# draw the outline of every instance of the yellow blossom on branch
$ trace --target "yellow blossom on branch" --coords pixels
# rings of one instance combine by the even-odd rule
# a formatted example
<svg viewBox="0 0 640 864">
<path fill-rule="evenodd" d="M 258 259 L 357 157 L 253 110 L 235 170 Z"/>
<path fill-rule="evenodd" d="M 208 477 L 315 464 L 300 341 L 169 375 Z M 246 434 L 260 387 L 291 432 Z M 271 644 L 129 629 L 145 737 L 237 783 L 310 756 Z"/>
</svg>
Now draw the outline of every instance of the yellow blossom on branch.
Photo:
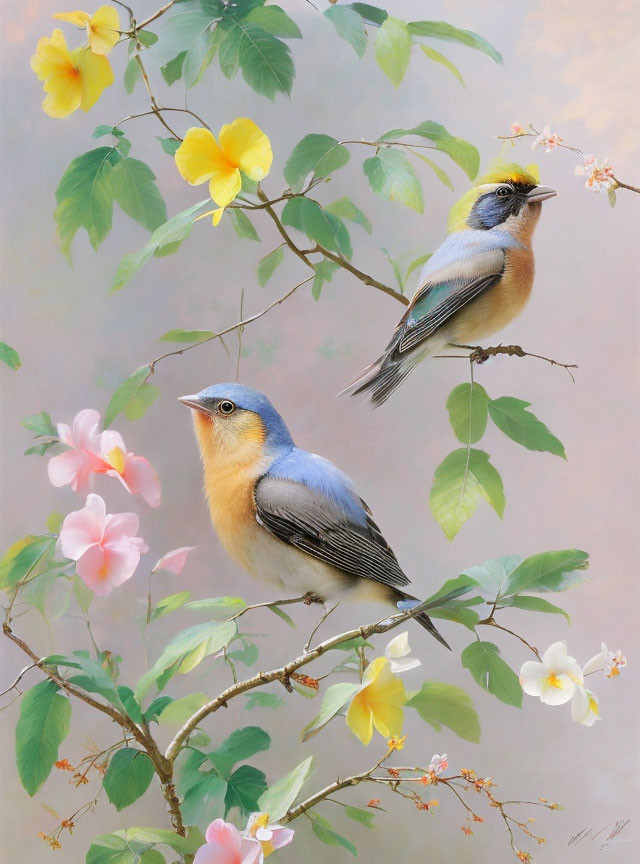
<svg viewBox="0 0 640 864">
<path fill-rule="evenodd" d="M 87 48 L 79 48 L 69 51 L 61 29 L 54 29 L 50 38 L 44 36 L 38 41 L 36 53 L 31 59 L 31 67 L 40 80 L 44 82 L 44 90 L 47 95 L 42 104 L 44 111 L 50 116 L 56 118 L 65 118 L 79 108 L 87 112 L 96 102 L 105 88 L 113 83 L 114 77 L 109 61 L 104 57 L 93 53 Z"/>
<path fill-rule="evenodd" d="M 81 29 L 86 30 L 91 51 L 98 55 L 105 55 L 109 54 L 120 38 L 120 25 L 118 13 L 115 7 L 106 5 L 100 7 L 93 15 L 79 10 L 63 13 L 57 13 L 53 17 L 73 24 Z"/>
<path fill-rule="evenodd" d="M 219 208 L 202 215 L 212 215 L 214 225 L 218 224 L 227 205 L 231 203 L 241 190 L 242 182 L 241 172 L 254 181 L 259 181 L 267 175 L 271 167 L 273 156 L 269 139 L 251 119 L 238 118 L 230 124 L 224 125 L 220 131 L 218 142 L 209 129 L 194 127 L 189 129 L 175 155 L 176 166 L 184 179 L 192 185 L 200 185 L 208 181 L 210 195 Z"/>
<path fill-rule="evenodd" d="M 391 672 L 389 659 L 385 657 L 377 657 L 367 668 L 364 675 L 361 689 L 355 695 L 348 710 L 346 718 L 347 724 L 357 737 L 366 745 L 371 741 L 374 725 L 378 732 L 386 738 L 397 738 L 401 735 L 403 723 L 403 707 L 407 700 L 403 682 Z"/>
</svg>

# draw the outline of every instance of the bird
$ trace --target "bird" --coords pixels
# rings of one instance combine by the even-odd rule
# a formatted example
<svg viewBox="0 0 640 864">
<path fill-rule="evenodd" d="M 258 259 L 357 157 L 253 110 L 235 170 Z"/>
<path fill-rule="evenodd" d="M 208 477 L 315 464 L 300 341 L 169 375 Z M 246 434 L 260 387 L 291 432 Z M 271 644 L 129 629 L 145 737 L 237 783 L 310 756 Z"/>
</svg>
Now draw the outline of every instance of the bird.
<svg viewBox="0 0 640 864">
<path fill-rule="evenodd" d="M 410 582 L 374 520 L 368 506 L 354 490 L 352 481 L 327 459 L 296 447 L 282 417 L 264 394 L 241 384 L 223 383 L 207 387 L 196 394 L 179 397 L 179 402 L 191 409 L 195 433 L 203 466 L 205 493 L 213 526 L 224 548 L 236 562 L 253 575 L 296 596 L 308 595 L 322 602 L 346 600 L 381 603 L 407 609 L 419 601 L 404 590 Z M 450 648 L 424 611 L 415 615 L 415 620 L 446 647 Z"/>
<path fill-rule="evenodd" d="M 522 311 L 530 295 L 534 277 L 534 257 L 531 244 L 533 233 L 540 216 L 542 202 L 558 194 L 555 189 L 539 185 L 532 172 L 514 163 L 501 163 L 481 178 L 452 207 L 449 219 L 449 235 L 428 260 L 420 274 L 419 287 L 383 354 L 360 373 L 342 393 L 358 394 L 369 390 L 374 408 L 383 404 L 421 360 L 450 346 L 467 347 L 503 328 Z"/>
</svg>

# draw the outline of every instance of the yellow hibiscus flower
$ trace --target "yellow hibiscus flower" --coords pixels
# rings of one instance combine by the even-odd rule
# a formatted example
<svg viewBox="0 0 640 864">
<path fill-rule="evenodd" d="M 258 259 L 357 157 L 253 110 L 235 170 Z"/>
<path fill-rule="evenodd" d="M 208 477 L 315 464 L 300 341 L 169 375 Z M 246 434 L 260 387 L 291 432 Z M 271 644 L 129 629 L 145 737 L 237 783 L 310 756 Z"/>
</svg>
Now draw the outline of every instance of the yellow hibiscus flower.
<svg viewBox="0 0 640 864">
<path fill-rule="evenodd" d="M 44 83 L 44 90 L 47 94 L 42 104 L 45 112 L 50 116 L 56 118 L 65 118 L 79 108 L 87 112 L 96 102 L 104 89 L 113 83 L 114 77 L 110 64 L 106 57 L 94 54 L 89 49 L 81 47 L 69 52 L 63 33 L 60 29 L 54 29 L 50 38 L 45 36 L 38 41 L 36 53 L 31 59 L 31 68 Z"/>
<path fill-rule="evenodd" d="M 220 131 L 218 141 L 208 129 L 195 127 L 188 130 L 174 157 L 178 169 L 183 178 L 192 185 L 199 185 L 208 181 L 210 194 L 219 209 L 202 215 L 213 215 L 213 225 L 218 224 L 227 205 L 232 202 L 240 191 L 242 183 L 241 172 L 254 181 L 259 181 L 267 175 L 271 167 L 273 156 L 269 139 L 251 119 L 238 118 L 230 124 L 224 125 Z"/>
<path fill-rule="evenodd" d="M 95 55 L 108 55 L 120 38 L 120 25 L 118 11 L 112 6 L 105 5 L 96 10 L 93 15 L 80 10 L 64 13 L 57 13 L 53 17 L 73 24 L 78 27 L 87 31 L 90 49 Z"/>
<path fill-rule="evenodd" d="M 402 681 L 391 672 L 389 660 L 385 657 L 377 657 L 367 668 L 363 678 L 362 687 L 355 695 L 348 710 L 346 718 L 347 725 L 366 746 L 371 741 L 374 726 L 384 738 L 397 738 L 402 734 L 403 718 L 402 708 L 408 699 Z"/>
</svg>

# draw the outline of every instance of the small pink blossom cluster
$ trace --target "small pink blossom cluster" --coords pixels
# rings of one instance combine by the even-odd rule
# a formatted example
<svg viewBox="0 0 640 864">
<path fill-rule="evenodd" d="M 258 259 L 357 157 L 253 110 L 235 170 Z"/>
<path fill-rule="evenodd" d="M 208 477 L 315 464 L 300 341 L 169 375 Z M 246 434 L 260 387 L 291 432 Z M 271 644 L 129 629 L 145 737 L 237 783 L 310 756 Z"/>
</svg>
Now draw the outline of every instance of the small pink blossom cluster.
<svg viewBox="0 0 640 864">
<path fill-rule="evenodd" d="M 205 835 L 206 843 L 197 850 L 193 864 L 263 864 L 264 858 L 276 850 L 290 844 L 295 831 L 276 825 L 269 825 L 267 814 L 255 813 L 250 817 L 246 827 L 242 833 L 233 825 L 220 818 L 213 821 L 208 827 Z"/>
<path fill-rule="evenodd" d="M 589 154 L 584 156 L 582 165 L 576 166 L 574 174 L 586 176 L 585 188 L 591 189 L 592 191 L 599 192 L 603 189 L 614 189 L 616 185 L 613 166 L 610 164 L 608 159 L 599 162 L 593 154 Z"/>
<path fill-rule="evenodd" d="M 550 132 L 550 128 L 547 124 L 543 129 L 541 133 L 539 133 L 532 143 L 532 149 L 535 150 L 541 146 L 545 146 L 545 152 L 549 153 L 550 152 L 563 144 L 564 139 L 558 134 Z"/>
<path fill-rule="evenodd" d="M 431 759 L 429 766 L 429 771 L 436 775 L 436 776 L 442 774 L 448 767 L 448 758 L 447 754 L 437 755 L 439 754 L 434 754 Z"/>
</svg>

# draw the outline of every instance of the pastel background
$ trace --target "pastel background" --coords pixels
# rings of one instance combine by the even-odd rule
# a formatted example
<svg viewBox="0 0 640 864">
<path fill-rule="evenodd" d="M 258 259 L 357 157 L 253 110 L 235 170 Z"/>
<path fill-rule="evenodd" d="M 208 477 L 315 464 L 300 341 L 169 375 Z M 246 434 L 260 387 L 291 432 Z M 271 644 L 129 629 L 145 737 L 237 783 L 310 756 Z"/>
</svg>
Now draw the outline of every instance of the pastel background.
<svg viewBox="0 0 640 864">
<path fill-rule="evenodd" d="M 267 392 L 286 419 L 298 444 L 333 460 L 353 477 L 421 596 L 469 566 L 500 555 L 575 546 L 591 552 L 590 583 L 558 598 L 573 618 L 570 628 L 560 616 L 505 614 L 504 620 L 541 649 L 561 638 L 582 663 L 599 650 L 600 641 L 624 650 L 630 662 L 621 679 L 596 681 L 603 719 L 590 729 L 573 724 L 567 707 L 551 709 L 526 696 L 521 712 L 480 691 L 458 659 L 469 638 L 459 627 L 442 625 L 455 650 L 447 653 L 414 626 L 410 643 L 424 665 L 407 683 L 427 677 L 458 683 L 471 693 L 484 725 L 480 747 L 430 730 L 416 717 L 409 717 L 406 762 L 424 762 L 435 752 L 448 752 L 451 764 L 494 776 L 503 797 L 558 801 L 563 812 L 534 814 L 549 844 L 533 852 L 540 862 L 630 862 L 638 860 L 638 626 L 639 401 L 638 196 L 622 192 L 614 210 L 573 175 L 572 153 L 539 154 L 542 180 L 561 194 L 545 206 L 535 240 L 537 272 L 533 296 L 524 314 L 496 339 L 579 365 L 574 385 L 566 373 L 535 360 L 497 359 L 476 372 L 489 394 L 525 397 L 565 444 L 569 461 L 525 451 L 491 429 L 483 442 L 503 476 L 508 504 L 503 522 L 484 504 L 450 545 L 427 509 L 433 468 L 455 445 L 444 408 L 447 393 L 468 374 L 462 360 L 424 363 L 389 404 L 373 414 L 362 401 L 334 398 L 347 381 L 380 351 L 401 311 L 394 301 L 339 272 L 316 304 L 306 288 L 244 332 L 240 380 Z M 126 100 L 121 80 L 124 51 L 115 52 L 116 82 L 87 117 L 78 113 L 64 122 L 50 119 L 40 110 L 41 86 L 27 67 L 38 37 L 50 31 L 58 2 L 3 3 L 2 336 L 19 350 L 25 366 L 17 373 L 2 369 L 2 547 L 43 524 L 48 512 L 77 509 L 78 497 L 48 485 L 43 459 L 20 456 L 30 441 L 19 419 L 42 409 L 66 423 L 83 407 L 103 408 L 124 375 L 163 352 L 155 340 L 170 327 L 219 329 L 238 320 L 241 289 L 246 313 L 258 311 L 307 275 L 301 263 L 288 260 L 264 289 L 255 280 L 255 262 L 278 242 L 267 218 L 255 221 L 265 246 L 235 240 L 231 226 L 201 222 L 176 256 L 152 261 L 135 282 L 114 296 L 107 289 L 120 256 L 143 245 L 147 234 L 118 211 L 111 234 L 96 256 L 81 231 L 74 243 L 72 269 L 59 252 L 53 219 L 55 186 L 71 158 L 91 147 L 91 129 L 147 107 L 142 87 Z M 309 4 L 284 0 L 306 37 L 293 47 L 297 71 L 292 100 L 278 98 L 274 107 L 238 80 L 226 83 L 216 68 L 189 96 L 189 104 L 216 128 L 237 116 L 250 116 L 270 135 L 276 159 L 266 190 L 279 192 L 281 170 L 293 145 L 310 130 L 356 139 L 432 118 L 477 144 L 485 164 L 497 154 L 496 135 L 506 133 L 512 121 L 546 123 L 586 151 L 612 158 L 618 177 L 640 183 L 640 130 L 637 108 L 640 19 L 634 0 L 542 0 L 471 2 L 390 0 L 386 7 L 398 17 L 440 19 L 481 32 L 504 53 L 505 66 L 497 66 L 483 55 L 443 43 L 443 50 L 461 67 L 468 89 L 414 51 L 409 74 L 396 92 L 369 55 L 361 62 Z M 139 639 L 129 624 L 132 604 L 144 604 L 147 570 L 160 555 L 177 545 L 199 546 L 180 577 L 157 575 L 156 597 L 189 587 L 195 598 L 236 593 L 257 601 L 271 596 L 229 561 L 212 533 L 202 501 L 200 467 L 187 413 L 175 397 L 236 376 L 234 365 L 216 342 L 160 364 L 154 380 L 163 394 L 141 422 L 116 422 L 131 449 L 148 457 L 161 475 L 165 503 L 153 512 L 140 503 L 142 534 L 152 548 L 132 580 L 92 608 L 98 644 L 127 657 L 123 678 L 133 682 L 144 668 Z M 342 818 L 334 805 L 325 804 L 327 816 L 359 847 L 361 861 L 505 862 L 514 860 L 496 814 L 490 811 L 472 838 L 462 835 L 463 808 L 443 793 L 436 814 L 423 814 L 388 794 L 375 833 Z M 373 198 L 358 165 L 367 154 L 354 151 L 350 166 L 338 173 L 326 201 L 347 193 L 374 219 L 374 237 L 353 231 L 357 263 L 387 281 L 393 279 L 380 246 L 394 253 L 432 251 L 443 238 L 448 207 L 467 186 L 463 173 L 451 165 L 455 194 L 425 172 L 425 215 Z M 309 792 L 345 772 L 362 770 L 377 757 L 373 747 L 361 748 L 339 721 L 308 745 L 299 744 L 297 732 L 314 714 L 318 705 L 295 695 L 287 698 L 287 713 L 226 711 L 206 727 L 219 741 L 239 723 L 264 723 L 275 743 L 257 763 L 273 780 L 315 750 L 319 757 Z M 18 705 L 0 713 L 2 798 L 0 821 L 4 860 L 42 861 L 52 854 L 35 835 L 55 826 L 45 804 L 66 815 L 91 797 L 93 786 L 75 790 L 59 772 L 30 801 L 19 785 L 11 746 Z M 164 809 L 158 789 L 119 815 L 104 799 L 56 855 L 66 862 L 82 862 L 91 836 L 127 825 L 164 825 Z M 172 213 L 199 199 L 153 139 L 163 132 L 153 118 L 128 124 L 134 153 L 151 163 Z M 266 613 L 250 618 L 250 630 L 268 635 L 259 667 L 272 667 L 302 645 L 318 611 L 297 608 L 298 632 Z M 72 730 L 61 753 L 73 763 L 86 754 L 87 741 L 115 742 L 116 730 L 75 703 Z M 51 634 L 34 613 L 15 623 L 39 653 L 78 648 L 86 637 L 81 622 Z M 348 860 L 348 853 L 317 843 L 304 823 L 281 862 Z M 207 674 L 205 664 L 174 687 L 216 692 L 228 681 L 224 671 Z M 152 655 L 172 631 L 195 620 L 180 612 L 153 626 Z M 25 658 L 3 641 L 0 690 L 12 680 Z M 324 632 L 369 620 L 377 610 L 343 608 Z M 106 480 L 97 487 L 115 511 L 139 505 Z M 491 633 L 516 669 L 527 658 L 523 645 Z M 600 846 L 617 820 L 632 818 L 616 844 Z M 362 806 L 375 791 L 362 786 L 341 798 Z M 568 846 L 572 834 L 606 827 L 597 839 Z M 179 105 L 181 93 L 168 92 L 157 75 L 160 100 Z M 150 0 L 135 0 L 140 16 L 157 8 Z M 531 162 L 528 142 L 515 153 Z"/>
</svg>

